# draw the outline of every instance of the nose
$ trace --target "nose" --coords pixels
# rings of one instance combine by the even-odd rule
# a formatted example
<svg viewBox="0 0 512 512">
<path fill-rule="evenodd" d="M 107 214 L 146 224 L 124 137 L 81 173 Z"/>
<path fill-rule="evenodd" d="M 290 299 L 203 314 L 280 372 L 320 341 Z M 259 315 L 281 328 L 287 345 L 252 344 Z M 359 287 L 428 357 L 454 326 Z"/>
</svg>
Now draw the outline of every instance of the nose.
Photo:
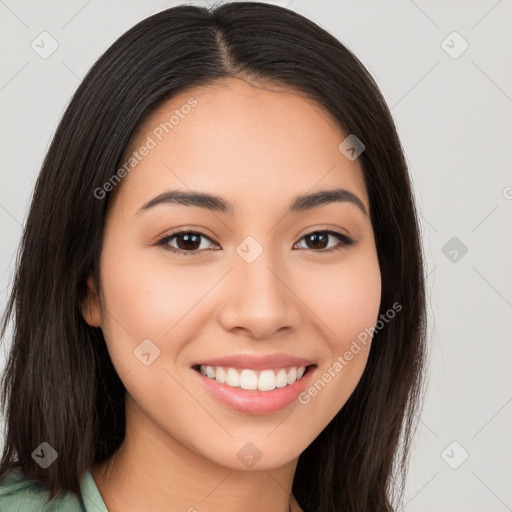
<svg viewBox="0 0 512 512">
<path fill-rule="evenodd" d="M 283 265 L 275 265 L 267 255 L 271 251 L 264 251 L 256 261 L 248 263 L 238 256 L 226 282 L 223 294 L 223 303 L 219 313 L 218 320 L 222 327 L 227 331 L 258 339 L 268 339 L 274 336 L 298 329 L 301 319 L 300 308 L 304 306 L 293 288 L 293 280 L 289 272 L 283 270 Z"/>
</svg>

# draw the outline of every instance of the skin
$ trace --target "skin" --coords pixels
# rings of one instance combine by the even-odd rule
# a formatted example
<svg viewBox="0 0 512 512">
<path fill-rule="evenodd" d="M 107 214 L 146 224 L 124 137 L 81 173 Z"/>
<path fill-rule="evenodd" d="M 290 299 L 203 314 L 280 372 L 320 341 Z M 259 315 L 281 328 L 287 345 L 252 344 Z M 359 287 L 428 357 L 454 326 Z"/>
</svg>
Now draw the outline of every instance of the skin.
<svg viewBox="0 0 512 512">
<path fill-rule="evenodd" d="M 369 212 L 369 204 L 359 160 L 349 161 L 337 148 L 346 136 L 320 106 L 289 90 L 228 78 L 213 85 L 184 92 L 163 104 L 136 130 L 125 156 L 140 148 L 154 129 L 192 96 L 199 102 L 123 180 L 109 205 L 100 264 L 100 298 L 89 277 L 89 293 L 83 304 L 84 319 L 92 326 L 101 326 L 112 361 L 126 388 L 126 438 L 114 457 L 90 470 L 110 512 L 161 511 L 255 512 L 301 510 L 290 492 L 298 458 L 344 405 L 365 370 L 370 342 L 306 406 L 296 401 L 276 414 L 254 415 L 229 409 L 204 390 L 191 366 L 193 362 L 236 353 L 264 354 L 283 352 L 309 359 L 317 364 L 315 381 L 341 356 L 364 329 L 376 325 L 381 297 L 381 277 L 370 218 L 350 202 L 333 203 L 298 213 L 285 213 L 296 195 L 342 187 L 356 194 Z M 236 216 L 183 205 L 161 205 L 137 214 L 143 204 L 168 189 L 192 190 L 216 194 L 235 204 Z M 199 231 L 209 238 L 199 238 L 194 254 L 177 255 L 154 243 L 178 228 Z M 356 240 L 355 244 L 327 254 L 325 250 L 340 244 L 332 234 L 324 245 L 307 244 L 306 233 L 336 228 Z M 134 349 L 147 337 L 159 348 L 161 354 L 147 367 L 134 356 Z M 250 265 L 236 253 L 236 247 L 251 235 L 264 252 Z M 240 462 L 236 453 L 249 441 L 261 451 L 261 459 L 250 469 Z M 168 243 L 187 250 L 181 236 Z"/>
</svg>

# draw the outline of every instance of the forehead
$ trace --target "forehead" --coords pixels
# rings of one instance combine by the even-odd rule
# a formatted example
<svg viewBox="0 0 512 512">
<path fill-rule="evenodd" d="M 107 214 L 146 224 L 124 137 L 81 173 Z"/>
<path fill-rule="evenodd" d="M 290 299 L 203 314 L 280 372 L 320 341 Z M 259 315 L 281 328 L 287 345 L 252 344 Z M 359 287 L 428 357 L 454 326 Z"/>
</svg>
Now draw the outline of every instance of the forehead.
<svg viewBox="0 0 512 512">
<path fill-rule="evenodd" d="M 137 209 L 148 199 L 168 189 L 197 190 L 225 197 L 240 210 L 286 202 L 292 197 L 318 189 L 343 187 L 357 194 L 368 208 L 368 199 L 359 161 L 350 161 L 339 151 L 338 146 L 346 136 L 330 115 L 320 105 L 289 89 L 278 88 L 274 85 L 256 86 L 239 79 L 227 79 L 220 82 L 182 92 L 161 105 L 138 127 L 123 156 L 123 162 L 128 162 L 131 156 L 145 146 L 151 147 L 135 164 L 123 180 L 120 201 L 138 204 Z"/>
</svg>

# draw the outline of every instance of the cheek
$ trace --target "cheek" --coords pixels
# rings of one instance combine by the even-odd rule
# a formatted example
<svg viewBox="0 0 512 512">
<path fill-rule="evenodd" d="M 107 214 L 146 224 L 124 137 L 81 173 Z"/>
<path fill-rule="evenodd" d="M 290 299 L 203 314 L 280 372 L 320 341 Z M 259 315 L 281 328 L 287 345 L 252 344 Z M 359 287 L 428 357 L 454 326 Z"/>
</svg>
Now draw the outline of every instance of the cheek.
<svg viewBox="0 0 512 512">
<path fill-rule="evenodd" d="M 131 370 L 137 373 L 141 370 L 140 361 L 134 357 L 144 341 L 149 339 L 155 346 L 154 352 L 159 355 L 149 367 L 164 369 L 178 357 L 184 345 L 198 333 L 202 322 L 209 317 L 202 315 L 203 307 L 206 302 L 201 300 L 220 278 L 223 272 L 204 266 L 187 263 L 184 256 L 181 260 L 175 256 L 167 258 L 163 248 L 139 248 L 130 246 L 130 242 L 114 241 L 105 247 L 101 263 L 102 273 L 104 312 L 103 331 L 112 360 L 120 376 Z"/>
<path fill-rule="evenodd" d="M 299 292 L 312 312 L 310 316 L 315 322 L 324 335 L 332 351 L 345 351 L 353 339 L 366 329 L 375 325 L 380 307 L 381 295 L 381 275 L 375 248 L 371 247 L 367 250 L 355 253 L 339 264 L 310 267 L 309 270 L 304 269 L 304 274 L 311 277 L 306 280 L 302 279 L 302 284 Z"/>
<path fill-rule="evenodd" d="M 308 412 L 304 417 L 303 427 L 315 435 L 336 415 L 346 402 L 356 387 L 366 366 L 372 337 L 370 328 L 374 327 L 378 317 L 381 298 L 381 276 L 376 252 L 370 250 L 336 268 L 332 267 L 315 273 L 315 283 L 303 289 L 308 305 L 315 314 L 310 316 L 315 319 L 317 330 L 321 330 L 324 336 L 324 345 L 323 356 L 316 372 L 316 378 L 299 398 L 300 402 Z"/>
<path fill-rule="evenodd" d="M 157 247 L 137 247 L 135 241 L 128 236 L 122 241 L 120 235 L 118 240 L 113 239 L 105 246 L 101 263 L 102 267 L 102 277 L 106 308 L 129 332 L 134 331 L 134 336 L 140 336 L 160 338 L 170 329 L 181 313 L 187 306 L 192 307 L 187 298 L 196 299 L 204 293 L 203 286 L 198 282 L 195 269 L 190 265 L 176 264 L 177 258 L 172 262 L 165 257 L 165 250 Z"/>
<path fill-rule="evenodd" d="M 154 268 L 138 256 L 138 252 L 130 245 L 130 241 L 123 240 L 120 235 L 116 238 L 112 235 L 106 239 L 101 259 L 102 303 L 103 324 L 102 328 L 112 360 L 119 374 L 131 370 L 136 361 L 133 351 L 146 339 L 153 340 L 160 350 L 160 341 L 164 333 L 170 329 L 175 315 L 171 308 L 177 304 L 168 303 L 162 295 L 166 289 L 169 296 L 176 295 L 177 284 L 172 274 L 167 275 L 164 271 L 155 272 Z M 160 279 L 154 279 L 157 273 Z"/>
</svg>

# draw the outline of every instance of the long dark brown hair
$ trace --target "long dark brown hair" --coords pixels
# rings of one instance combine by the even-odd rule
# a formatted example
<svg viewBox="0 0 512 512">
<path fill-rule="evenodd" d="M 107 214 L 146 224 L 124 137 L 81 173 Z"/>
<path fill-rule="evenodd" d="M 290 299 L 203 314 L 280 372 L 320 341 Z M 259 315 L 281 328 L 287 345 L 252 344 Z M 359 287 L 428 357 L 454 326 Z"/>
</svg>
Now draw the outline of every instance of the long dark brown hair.
<svg viewBox="0 0 512 512">
<path fill-rule="evenodd" d="M 99 291 L 98 268 L 106 212 L 111 194 L 99 201 L 93 192 L 111 179 L 137 126 L 164 101 L 185 90 L 210 84 L 225 77 L 241 77 L 282 85 L 307 96 L 329 111 L 345 134 L 355 134 L 366 146 L 359 159 L 363 169 L 382 280 L 380 316 L 398 302 L 403 310 L 375 334 L 364 373 L 346 404 L 299 458 L 292 491 L 305 512 L 393 511 L 395 497 L 402 500 L 410 445 L 423 395 L 426 352 L 426 320 L 425 281 L 418 218 L 405 159 L 391 114 L 373 78 L 349 49 L 315 23 L 288 9 L 257 2 L 235 2 L 210 9 L 191 6 L 176 6 L 147 18 L 126 32 L 99 58 L 76 91 L 59 124 L 39 174 L 18 253 L 15 278 L 2 323 L 1 337 L 14 316 L 12 342 L 1 384 L 2 406 L 5 410 L 6 434 L 0 476 L 20 467 L 28 478 L 38 481 L 54 496 L 62 490 L 80 494 L 80 481 L 86 469 L 109 458 L 121 444 L 125 431 L 125 389 L 112 365 L 101 329 L 89 326 L 83 319 L 81 306 L 86 290 L 86 277 L 92 272 Z M 58 459 L 45 470 L 30 455 L 45 440 L 58 452 Z"/>
</svg>

